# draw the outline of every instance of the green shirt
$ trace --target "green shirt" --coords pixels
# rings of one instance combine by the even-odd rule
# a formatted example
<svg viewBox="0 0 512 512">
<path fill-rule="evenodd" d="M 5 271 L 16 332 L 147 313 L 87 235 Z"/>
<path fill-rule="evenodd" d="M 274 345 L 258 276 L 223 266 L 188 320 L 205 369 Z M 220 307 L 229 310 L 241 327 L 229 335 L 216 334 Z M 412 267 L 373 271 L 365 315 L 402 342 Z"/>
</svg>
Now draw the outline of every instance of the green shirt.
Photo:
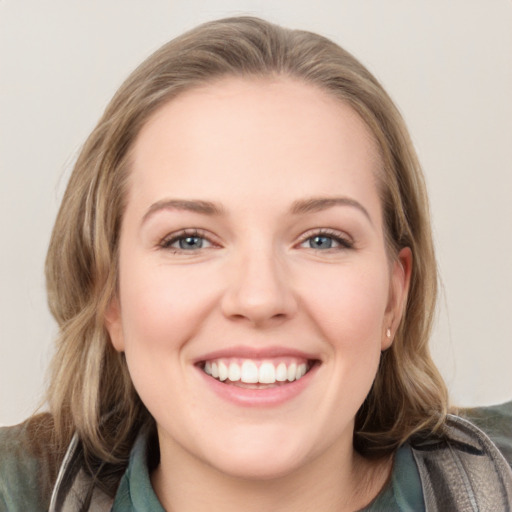
<svg viewBox="0 0 512 512">
<path fill-rule="evenodd" d="M 0 428 L 0 512 L 47 512 L 51 491 L 48 482 L 52 482 L 56 479 L 55 469 L 55 455 L 40 446 L 36 449 L 30 448 L 29 437 L 36 435 L 38 439 L 41 431 L 40 424 L 34 432 L 34 422 L 29 421 L 14 427 Z M 419 474 L 410 447 L 406 444 L 397 451 L 391 477 L 388 483 L 378 496 L 362 512 L 395 511 L 402 512 L 410 511 L 419 512 L 424 511 L 423 495 Z M 115 498 L 112 510 L 116 512 L 165 512 L 151 486 L 147 461 L 147 443 L 145 437 L 139 437 L 132 450 L 128 466 L 120 482 Z M 465 410 L 462 414 L 487 433 L 512 465 L 512 401 L 502 405 Z"/>
<path fill-rule="evenodd" d="M 415 512 L 423 512 L 424 508 L 420 477 L 409 446 L 405 445 L 399 449 L 396 455 L 392 475 L 388 484 L 369 506 L 365 508 L 360 512 L 380 512 L 384 511 Z M 165 512 L 151 486 L 146 459 L 146 442 L 144 438 L 139 438 L 132 451 L 128 468 L 120 483 L 112 511 L 117 512 Z"/>
</svg>

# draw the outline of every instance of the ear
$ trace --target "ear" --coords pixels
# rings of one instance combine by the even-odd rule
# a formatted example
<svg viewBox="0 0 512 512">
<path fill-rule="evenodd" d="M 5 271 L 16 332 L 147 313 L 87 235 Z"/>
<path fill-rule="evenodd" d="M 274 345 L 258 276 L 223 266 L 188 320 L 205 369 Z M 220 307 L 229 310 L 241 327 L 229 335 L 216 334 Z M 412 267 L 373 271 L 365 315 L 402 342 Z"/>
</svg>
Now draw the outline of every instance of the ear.
<svg viewBox="0 0 512 512">
<path fill-rule="evenodd" d="M 111 342 L 115 349 L 119 352 L 123 352 L 125 348 L 124 345 L 124 339 L 122 326 L 120 305 L 117 297 L 114 297 L 110 302 L 105 314 L 105 326 L 109 334 Z"/>
<path fill-rule="evenodd" d="M 407 247 L 400 250 L 396 258 L 392 263 L 390 285 L 390 292 L 384 321 L 381 350 L 383 351 L 389 348 L 393 341 L 394 336 L 399 325 L 406 306 L 412 270 L 412 264 L 413 258 L 411 249 Z"/>
</svg>

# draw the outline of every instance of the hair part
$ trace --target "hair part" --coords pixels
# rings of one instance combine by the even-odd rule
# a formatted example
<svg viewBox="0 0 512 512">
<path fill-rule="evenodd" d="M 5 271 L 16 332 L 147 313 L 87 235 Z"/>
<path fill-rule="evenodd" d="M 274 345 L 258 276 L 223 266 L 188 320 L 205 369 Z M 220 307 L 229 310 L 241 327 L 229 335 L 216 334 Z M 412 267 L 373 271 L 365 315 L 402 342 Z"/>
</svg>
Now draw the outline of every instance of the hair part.
<svg viewBox="0 0 512 512">
<path fill-rule="evenodd" d="M 428 344 L 437 295 L 437 271 L 430 226 L 428 201 L 422 172 L 402 117 L 378 81 L 350 54 L 328 39 L 305 31 L 286 29 L 256 18 L 240 17 L 206 23 L 167 43 L 138 67 L 121 86 L 82 149 L 67 187 L 52 234 L 46 264 L 47 289 L 50 308 L 60 327 L 56 353 L 52 364 L 48 400 L 55 422 L 58 445 L 65 446 L 75 430 L 81 439 L 88 461 L 124 465 L 138 429 L 153 421 L 133 388 L 124 357 L 112 348 L 104 322 L 105 311 L 116 293 L 119 235 L 127 195 L 130 151 L 139 132 L 154 112 L 180 93 L 225 77 L 264 78 L 282 76 L 302 81 L 329 93 L 352 107 L 367 124 L 379 148 L 382 166 L 377 177 L 382 202 L 388 250 L 391 258 L 395 258 L 402 247 L 410 247 L 413 255 L 413 267 L 407 306 L 391 347 L 383 355 L 373 387 L 356 417 L 355 446 L 362 455 L 368 457 L 388 455 L 413 434 L 421 430 L 440 431 L 447 411 L 447 393 L 442 379 L 429 354 Z"/>
</svg>

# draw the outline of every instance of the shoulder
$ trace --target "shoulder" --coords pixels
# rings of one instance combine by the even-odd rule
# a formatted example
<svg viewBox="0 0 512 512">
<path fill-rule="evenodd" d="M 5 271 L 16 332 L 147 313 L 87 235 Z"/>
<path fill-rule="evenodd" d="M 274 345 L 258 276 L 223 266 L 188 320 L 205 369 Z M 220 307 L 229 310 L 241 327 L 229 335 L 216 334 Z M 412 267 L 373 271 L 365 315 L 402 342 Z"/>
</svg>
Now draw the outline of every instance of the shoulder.
<svg viewBox="0 0 512 512">
<path fill-rule="evenodd" d="M 463 414 L 467 417 L 449 415 L 442 436 L 420 435 L 409 441 L 420 474 L 425 502 L 439 510 L 467 510 L 472 510 L 472 505 L 477 504 L 486 510 L 505 510 L 512 500 L 512 471 L 502 452 L 484 431 L 467 419 L 468 416 L 474 420 L 475 415 Z M 508 405 L 499 407 L 499 412 L 479 411 L 480 426 L 492 427 L 495 442 L 499 440 L 510 444 L 510 422 L 506 420 Z M 495 420 L 485 420 L 491 416 Z"/>
<path fill-rule="evenodd" d="M 484 407 L 469 408 L 460 410 L 459 414 L 471 422 L 486 433 L 496 445 L 512 468 L 512 401 L 503 404 Z"/>
<path fill-rule="evenodd" d="M 49 414 L 43 414 L 31 418 L 23 423 L 15 426 L 0 428 L 0 512 L 8 511 L 13 512 L 29 510 L 35 512 L 48 509 L 52 484 L 55 479 L 59 461 L 51 442 L 53 431 L 53 423 Z"/>
</svg>

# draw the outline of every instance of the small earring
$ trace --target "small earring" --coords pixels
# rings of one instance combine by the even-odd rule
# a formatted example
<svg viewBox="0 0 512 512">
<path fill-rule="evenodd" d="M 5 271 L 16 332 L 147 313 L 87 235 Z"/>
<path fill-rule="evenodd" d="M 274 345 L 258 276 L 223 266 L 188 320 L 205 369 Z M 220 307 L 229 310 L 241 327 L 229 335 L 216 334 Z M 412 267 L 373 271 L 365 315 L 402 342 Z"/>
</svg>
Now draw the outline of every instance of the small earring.
<svg viewBox="0 0 512 512">
<path fill-rule="evenodd" d="M 391 336 L 391 329 L 389 328 L 387 328 L 386 333 L 387 338 L 389 338 L 390 340 Z"/>
</svg>

